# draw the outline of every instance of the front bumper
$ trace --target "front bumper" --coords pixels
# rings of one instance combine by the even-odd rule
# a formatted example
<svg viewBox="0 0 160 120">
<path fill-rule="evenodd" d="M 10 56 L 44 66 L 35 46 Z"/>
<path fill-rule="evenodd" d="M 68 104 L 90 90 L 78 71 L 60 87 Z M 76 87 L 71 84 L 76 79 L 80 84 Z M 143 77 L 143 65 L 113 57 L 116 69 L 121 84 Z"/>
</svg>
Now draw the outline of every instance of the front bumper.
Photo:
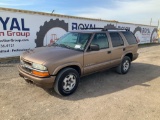
<svg viewBox="0 0 160 120">
<path fill-rule="evenodd" d="M 31 81 L 39 86 L 46 88 L 52 88 L 54 83 L 55 79 L 56 76 L 52 76 L 46 77 L 45 78 L 33 76 L 32 74 L 26 73 L 20 65 L 18 65 L 19 75 L 22 77 Z"/>
</svg>

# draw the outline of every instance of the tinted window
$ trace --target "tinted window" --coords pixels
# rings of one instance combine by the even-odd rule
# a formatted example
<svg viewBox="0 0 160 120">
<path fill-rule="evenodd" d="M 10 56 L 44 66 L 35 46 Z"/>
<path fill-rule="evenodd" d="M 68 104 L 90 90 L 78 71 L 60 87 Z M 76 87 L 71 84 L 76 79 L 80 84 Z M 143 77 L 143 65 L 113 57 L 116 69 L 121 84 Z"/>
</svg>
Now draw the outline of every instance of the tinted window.
<svg viewBox="0 0 160 120">
<path fill-rule="evenodd" d="M 124 44 L 124 43 L 120 35 L 118 34 L 120 33 L 116 33 L 112 32 L 111 34 L 110 32 L 110 35 L 113 47 L 123 46 Z"/>
<path fill-rule="evenodd" d="M 105 33 L 99 33 L 95 34 L 95 35 L 91 43 L 91 44 L 95 44 L 99 45 L 100 49 L 108 48 L 109 46 L 107 37 Z"/>
<path fill-rule="evenodd" d="M 137 42 L 135 36 L 134 37 L 133 33 L 129 32 L 122 32 L 128 42 L 128 44 L 137 44 Z"/>
</svg>

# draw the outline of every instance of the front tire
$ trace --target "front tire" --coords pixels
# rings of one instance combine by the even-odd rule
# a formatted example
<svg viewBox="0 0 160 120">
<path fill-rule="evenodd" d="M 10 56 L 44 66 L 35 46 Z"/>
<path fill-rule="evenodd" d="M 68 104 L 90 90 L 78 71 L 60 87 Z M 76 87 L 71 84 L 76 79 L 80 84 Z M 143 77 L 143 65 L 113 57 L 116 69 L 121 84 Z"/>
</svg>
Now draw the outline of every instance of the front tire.
<svg viewBox="0 0 160 120">
<path fill-rule="evenodd" d="M 58 74 L 56 78 L 55 84 L 54 85 L 54 89 L 59 95 L 66 96 L 70 95 L 75 92 L 77 88 L 79 83 L 79 78 L 80 80 L 78 72 L 74 69 L 72 68 L 66 68 L 64 69 L 58 73 Z"/>
<path fill-rule="evenodd" d="M 120 74 L 126 74 L 129 70 L 131 65 L 131 61 L 130 57 L 126 56 L 125 56 L 122 61 L 120 65 L 117 67 L 116 71 Z"/>
</svg>

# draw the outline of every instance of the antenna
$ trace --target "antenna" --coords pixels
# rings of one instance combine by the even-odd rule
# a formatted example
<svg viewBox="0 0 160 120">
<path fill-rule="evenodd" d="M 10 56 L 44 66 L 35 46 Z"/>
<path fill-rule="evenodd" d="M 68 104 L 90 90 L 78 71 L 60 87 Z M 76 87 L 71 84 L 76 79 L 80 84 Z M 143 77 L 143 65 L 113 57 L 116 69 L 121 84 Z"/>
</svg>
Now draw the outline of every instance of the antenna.
<svg viewBox="0 0 160 120">
<path fill-rule="evenodd" d="M 152 17 L 150 21 L 150 27 L 152 23 Z"/>
</svg>

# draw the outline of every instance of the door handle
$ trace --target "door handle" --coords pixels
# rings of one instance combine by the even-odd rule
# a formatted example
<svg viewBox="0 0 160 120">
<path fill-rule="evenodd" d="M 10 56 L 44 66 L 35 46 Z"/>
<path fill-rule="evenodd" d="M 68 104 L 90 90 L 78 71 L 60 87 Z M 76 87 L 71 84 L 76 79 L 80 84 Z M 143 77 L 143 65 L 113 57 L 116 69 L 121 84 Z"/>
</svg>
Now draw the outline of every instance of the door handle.
<svg viewBox="0 0 160 120">
<path fill-rule="evenodd" d="M 127 49 L 123 48 L 123 52 L 124 51 Z"/>
<path fill-rule="evenodd" d="M 112 51 L 108 51 L 108 54 L 112 53 L 110 52 Z"/>
</svg>

